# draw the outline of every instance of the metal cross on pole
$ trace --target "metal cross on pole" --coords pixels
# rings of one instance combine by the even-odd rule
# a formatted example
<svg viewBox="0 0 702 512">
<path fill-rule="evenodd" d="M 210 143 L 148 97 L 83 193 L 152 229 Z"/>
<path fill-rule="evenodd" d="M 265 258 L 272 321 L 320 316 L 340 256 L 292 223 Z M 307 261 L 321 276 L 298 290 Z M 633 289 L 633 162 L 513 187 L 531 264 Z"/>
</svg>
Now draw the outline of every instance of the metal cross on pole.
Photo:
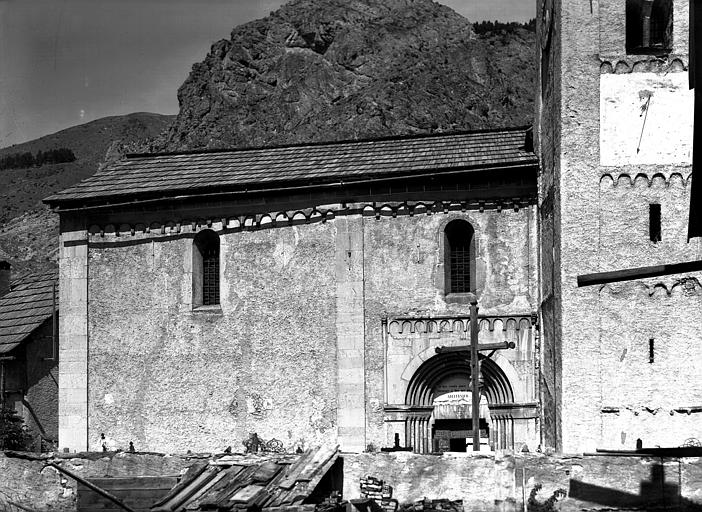
<svg viewBox="0 0 702 512">
<path fill-rule="evenodd" d="M 470 374 L 470 379 L 472 395 L 472 404 L 471 417 L 472 421 L 473 451 L 479 451 L 480 447 L 479 416 L 480 396 L 479 383 L 480 369 L 479 352 L 484 351 L 492 351 L 504 349 L 512 349 L 516 346 L 514 342 L 510 342 L 483 344 L 479 344 L 478 334 L 479 334 L 477 297 L 473 294 L 470 294 L 470 324 L 471 330 L 470 345 L 465 346 L 439 347 L 435 349 L 436 353 L 469 352 L 471 369 Z"/>
</svg>

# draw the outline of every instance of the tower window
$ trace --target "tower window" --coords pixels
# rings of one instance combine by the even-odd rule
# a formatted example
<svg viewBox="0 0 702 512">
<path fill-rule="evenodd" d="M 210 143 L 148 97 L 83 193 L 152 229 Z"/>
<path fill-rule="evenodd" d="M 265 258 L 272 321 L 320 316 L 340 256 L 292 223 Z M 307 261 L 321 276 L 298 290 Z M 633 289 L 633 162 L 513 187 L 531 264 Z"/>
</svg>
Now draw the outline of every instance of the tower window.
<svg viewBox="0 0 702 512">
<path fill-rule="evenodd" d="M 652 338 L 650 339 L 649 340 L 649 363 L 654 363 L 654 339 Z"/>
<path fill-rule="evenodd" d="M 456 220 L 449 223 L 445 229 L 445 267 L 446 285 L 445 289 L 447 293 L 460 293 L 473 292 L 475 288 L 475 250 L 474 229 L 468 222 L 461 220 Z"/>
<path fill-rule="evenodd" d="M 659 204 L 653 203 L 649 205 L 649 230 L 650 240 L 655 243 L 662 241 L 661 216 L 661 205 Z"/>
<path fill-rule="evenodd" d="M 644 53 L 650 54 L 665 53 L 672 49 L 672 35 L 673 19 L 672 0 L 626 0 L 626 51 L 631 54 Z"/>
<path fill-rule="evenodd" d="M 220 303 L 220 265 L 219 261 L 220 249 L 220 244 L 219 237 L 213 230 L 204 230 L 197 234 L 193 242 L 193 306 L 208 305 L 216 305 Z"/>
</svg>

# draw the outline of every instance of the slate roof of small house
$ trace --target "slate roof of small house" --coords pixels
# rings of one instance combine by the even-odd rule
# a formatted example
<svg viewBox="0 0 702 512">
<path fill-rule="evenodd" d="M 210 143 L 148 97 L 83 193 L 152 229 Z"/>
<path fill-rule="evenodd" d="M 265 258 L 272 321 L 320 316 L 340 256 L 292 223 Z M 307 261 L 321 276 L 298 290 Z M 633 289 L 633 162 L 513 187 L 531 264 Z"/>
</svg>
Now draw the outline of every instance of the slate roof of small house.
<svg viewBox="0 0 702 512">
<path fill-rule="evenodd" d="M 306 507 L 302 506 L 338 458 L 338 447 L 322 447 L 315 450 L 309 450 L 302 454 L 230 455 L 211 462 L 199 462 L 190 467 L 177 485 L 165 496 L 150 508 L 154 512 L 172 512 L 188 510 L 246 510 L 283 511 L 294 505 L 297 510 L 314 510 L 314 505 Z"/>
<path fill-rule="evenodd" d="M 0 297 L 0 354 L 7 353 L 18 346 L 53 313 L 53 303 L 52 294 L 55 290 L 55 300 L 58 305 L 58 272 L 54 270 L 43 273 L 29 275 L 13 281 L 9 292 Z"/>
<path fill-rule="evenodd" d="M 274 147 L 132 155 L 103 169 L 75 186 L 48 197 L 44 201 L 53 206 L 90 205 L 158 198 L 187 197 L 206 193 L 280 188 L 290 185 L 316 185 L 339 182 L 350 183 L 358 181 L 460 171 L 484 171 L 497 168 L 535 168 L 539 160 L 526 142 L 528 127 L 516 128 L 455 133 Z"/>
</svg>

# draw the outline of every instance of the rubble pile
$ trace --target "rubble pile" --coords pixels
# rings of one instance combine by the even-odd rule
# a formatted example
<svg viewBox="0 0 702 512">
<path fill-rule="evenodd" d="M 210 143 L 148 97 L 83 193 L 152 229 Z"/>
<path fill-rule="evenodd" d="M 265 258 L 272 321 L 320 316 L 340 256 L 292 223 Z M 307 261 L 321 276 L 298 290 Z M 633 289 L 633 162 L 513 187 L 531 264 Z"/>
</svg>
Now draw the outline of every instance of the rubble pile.
<svg viewBox="0 0 702 512">
<path fill-rule="evenodd" d="M 411 504 L 404 504 L 400 507 L 398 512 L 464 512 L 463 501 L 461 500 L 456 500 L 440 499 L 432 500 L 425 498 L 423 500 L 419 500 Z"/>
<path fill-rule="evenodd" d="M 383 481 L 368 475 L 367 477 L 360 480 L 360 489 L 362 498 L 371 499 L 379 503 L 382 509 L 387 512 L 396 512 L 398 508 L 398 501 L 392 498 L 393 490 L 392 486 L 385 484 Z"/>
</svg>

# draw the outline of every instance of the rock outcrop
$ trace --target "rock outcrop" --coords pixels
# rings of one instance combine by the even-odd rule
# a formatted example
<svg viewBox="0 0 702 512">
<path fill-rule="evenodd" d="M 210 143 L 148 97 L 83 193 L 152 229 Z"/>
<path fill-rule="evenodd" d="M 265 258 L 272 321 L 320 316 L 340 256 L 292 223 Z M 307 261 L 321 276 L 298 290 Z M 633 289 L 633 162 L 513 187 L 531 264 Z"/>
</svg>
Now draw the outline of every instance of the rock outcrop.
<svg viewBox="0 0 702 512">
<path fill-rule="evenodd" d="M 531 123 L 535 80 L 533 33 L 523 29 L 476 36 L 469 21 L 447 7 L 428 0 L 294 0 L 269 16 L 234 28 L 230 39 L 216 42 L 203 62 L 194 65 L 191 74 L 179 90 L 180 113 L 158 149 L 171 150 L 261 145 L 343 139 L 526 124 Z"/>
</svg>

